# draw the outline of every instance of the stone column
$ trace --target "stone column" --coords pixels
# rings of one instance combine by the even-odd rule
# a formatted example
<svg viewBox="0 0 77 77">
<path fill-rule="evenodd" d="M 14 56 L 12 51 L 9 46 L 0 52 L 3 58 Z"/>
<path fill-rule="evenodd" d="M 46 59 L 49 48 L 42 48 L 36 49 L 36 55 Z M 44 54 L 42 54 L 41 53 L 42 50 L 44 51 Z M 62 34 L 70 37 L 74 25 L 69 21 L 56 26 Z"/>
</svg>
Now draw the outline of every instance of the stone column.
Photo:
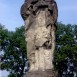
<svg viewBox="0 0 77 77">
<path fill-rule="evenodd" d="M 55 37 L 56 23 L 58 14 L 57 5 L 55 1 L 53 0 L 26 0 L 24 4 L 22 5 L 21 10 L 21 15 L 25 22 L 25 35 L 26 39 L 25 39 L 27 43 L 27 57 L 29 61 L 30 67 L 28 73 L 27 72 L 26 77 L 56 77 L 56 73 L 54 69 L 53 60 L 53 56 L 55 48 Z"/>
</svg>

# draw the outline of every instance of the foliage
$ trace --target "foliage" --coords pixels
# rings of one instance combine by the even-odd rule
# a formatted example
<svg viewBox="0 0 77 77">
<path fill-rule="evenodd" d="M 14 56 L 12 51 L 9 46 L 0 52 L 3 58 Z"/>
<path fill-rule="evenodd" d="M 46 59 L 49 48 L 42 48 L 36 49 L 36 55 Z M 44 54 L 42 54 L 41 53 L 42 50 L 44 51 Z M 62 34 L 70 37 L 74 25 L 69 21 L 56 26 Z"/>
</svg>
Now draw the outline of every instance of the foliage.
<svg viewBox="0 0 77 77">
<path fill-rule="evenodd" d="M 68 70 L 68 66 L 69 68 L 72 62 L 73 64 L 73 66 L 71 66 L 73 70 L 72 72 L 73 72 L 77 71 L 77 69 L 74 69 L 77 67 L 76 63 L 77 65 L 77 55 L 76 57 L 77 53 L 77 38 L 76 34 L 77 36 L 76 30 L 77 32 L 77 25 L 70 25 L 72 24 L 65 25 L 61 23 L 58 23 L 58 25 L 56 33 L 56 38 L 57 36 L 56 41 L 56 47 L 55 58 L 54 62 L 59 74 L 59 77 L 62 77 L 62 75 L 64 71 L 68 74 L 70 73 Z M 68 64 L 69 62 L 69 66 Z"/>
<path fill-rule="evenodd" d="M 26 52 L 26 46 L 24 34 L 24 27 L 23 26 L 19 28 L 17 28 L 15 32 L 11 32 L 3 28 L 5 27 L 1 26 L 0 27 L 0 36 L 1 34 L 0 38 L 0 42 L 1 46 L 0 44 L 0 50 L 4 52 L 2 56 L 1 54 L 2 59 L 1 60 L 1 69 L 4 69 L 2 70 L 6 69 L 11 72 L 10 73 L 9 77 L 13 77 L 11 76 L 15 77 L 13 76 L 18 77 L 22 77 L 25 69 L 26 59 L 27 61 L 26 57 L 27 53 Z"/>
</svg>

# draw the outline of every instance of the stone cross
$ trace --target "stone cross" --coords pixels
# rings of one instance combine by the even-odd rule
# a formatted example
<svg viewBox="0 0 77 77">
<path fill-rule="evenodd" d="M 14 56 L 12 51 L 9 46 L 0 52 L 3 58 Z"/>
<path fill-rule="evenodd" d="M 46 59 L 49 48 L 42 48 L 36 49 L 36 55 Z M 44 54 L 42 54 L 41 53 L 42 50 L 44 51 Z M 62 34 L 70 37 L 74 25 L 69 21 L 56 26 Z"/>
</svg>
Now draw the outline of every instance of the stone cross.
<svg viewBox="0 0 77 77">
<path fill-rule="evenodd" d="M 56 2 L 53 0 L 25 0 L 25 1 L 21 8 L 21 15 L 25 23 L 25 37 L 26 37 L 25 39 L 27 43 L 27 57 L 30 65 L 29 70 L 25 77 L 57 77 L 56 74 L 55 70 L 54 69 L 53 61 L 55 48 L 55 38 L 56 24 L 58 15 L 58 11 Z"/>
</svg>

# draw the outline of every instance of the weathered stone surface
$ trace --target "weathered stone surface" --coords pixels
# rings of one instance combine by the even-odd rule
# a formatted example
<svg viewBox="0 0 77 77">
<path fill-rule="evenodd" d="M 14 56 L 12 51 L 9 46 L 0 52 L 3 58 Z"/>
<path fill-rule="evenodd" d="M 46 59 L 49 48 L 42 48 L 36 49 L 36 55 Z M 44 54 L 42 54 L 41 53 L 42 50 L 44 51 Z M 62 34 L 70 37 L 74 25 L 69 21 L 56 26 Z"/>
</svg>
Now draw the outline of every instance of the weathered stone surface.
<svg viewBox="0 0 77 77">
<path fill-rule="evenodd" d="M 51 68 L 52 70 L 53 66 L 52 62 L 53 58 L 53 54 L 55 46 L 54 41 L 55 43 L 55 35 L 54 37 L 55 33 L 54 27 L 55 29 L 54 25 L 52 28 L 51 24 L 47 29 L 45 25 L 47 24 L 45 24 L 46 22 L 46 11 L 42 11 L 42 9 L 36 18 L 35 17 L 35 22 L 33 22 L 30 28 L 28 28 L 30 29 L 26 31 L 26 36 L 27 46 L 27 50 L 28 58 L 30 61 L 30 70 L 34 70 L 43 69 L 41 70 L 50 69 Z"/>
<path fill-rule="evenodd" d="M 26 25 L 25 26 L 25 33 L 26 39 L 25 39 L 27 43 L 27 55 L 30 65 L 29 72 L 28 72 L 26 77 L 56 77 L 56 75 L 54 74 L 56 74 L 54 70 L 53 72 L 54 67 L 53 62 L 53 56 L 55 48 L 55 37 L 56 23 L 58 14 L 56 2 L 53 0 L 25 0 L 25 2 L 21 8 L 21 14 L 24 20 Z"/>
</svg>

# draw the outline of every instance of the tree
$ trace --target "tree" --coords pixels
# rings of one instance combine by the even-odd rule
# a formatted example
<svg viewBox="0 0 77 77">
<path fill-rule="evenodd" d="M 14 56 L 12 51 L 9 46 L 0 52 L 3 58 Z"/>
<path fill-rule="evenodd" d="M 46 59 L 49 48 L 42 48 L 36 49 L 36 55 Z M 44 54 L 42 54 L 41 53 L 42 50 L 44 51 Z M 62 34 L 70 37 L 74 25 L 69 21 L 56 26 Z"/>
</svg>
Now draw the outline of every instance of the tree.
<svg viewBox="0 0 77 77">
<path fill-rule="evenodd" d="M 3 26 L 0 26 L 0 35 L 1 33 L 0 40 L 0 44 L 1 42 L 0 49 L 5 53 L 0 57 L 2 57 L 1 62 L 1 69 L 8 69 L 6 70 L 10 71 L 10 73 L 9 77 L 23 77 L 23 75 L 25 71 L 24 72 L 25 68 L 26 64 L 25 66 L 27 60 L 26 55 L 27 55 L 26 50 L 26 46 L 24 34 L 24 27 L 23 26 L 19 28 L 17 28 L 15 32 L 11 32 L 3 28 Z"/>
<path fill-rule="evenodd" d="M 70 64 L 73 63 L 73 65 L 72 67 L 74 67 L 72 68 L 73 70 L 74 73 L 77 69 L 74 69 L 76 67 L 77 67 L 76 63 L 77 61 L 77 57 L 74 55 L 77 55 L 77 43 L 74 38 L 75 34 L 73 34 L 77 32 L 74 32 L 76 28 L 73 29 L 74 26 L 75 28 L 75 25 L 70 25 L 72 24 L 65 25 L 61 23 L 58 23 L 58 28 L 56 33 L 57 39 L 56 48 L 55 57 L 55 61 L 56 67 L 58 71 L 59 75 L 59 77 L 62 77 L 62 74 L 65 72 L 67 74 L 71 73 L 69 72 L 68 71 L 68 67 L 70 67 Z M 69 66 L 68 64 L 69 62 Z M 68 77 L 70 77 L 69 75 Z M 71 69 L 70 70 L 71 72 Z"/>
<path fill-rule="evenodd" d="M 8 40 L 8 30 L 3 28 L 5 27 L 4 26 L 0 24 L 0 50 L 1 52 L 3 48 L 4 50 L 4 43 L 6 40 L 7 38 Z"/>
</svg>

